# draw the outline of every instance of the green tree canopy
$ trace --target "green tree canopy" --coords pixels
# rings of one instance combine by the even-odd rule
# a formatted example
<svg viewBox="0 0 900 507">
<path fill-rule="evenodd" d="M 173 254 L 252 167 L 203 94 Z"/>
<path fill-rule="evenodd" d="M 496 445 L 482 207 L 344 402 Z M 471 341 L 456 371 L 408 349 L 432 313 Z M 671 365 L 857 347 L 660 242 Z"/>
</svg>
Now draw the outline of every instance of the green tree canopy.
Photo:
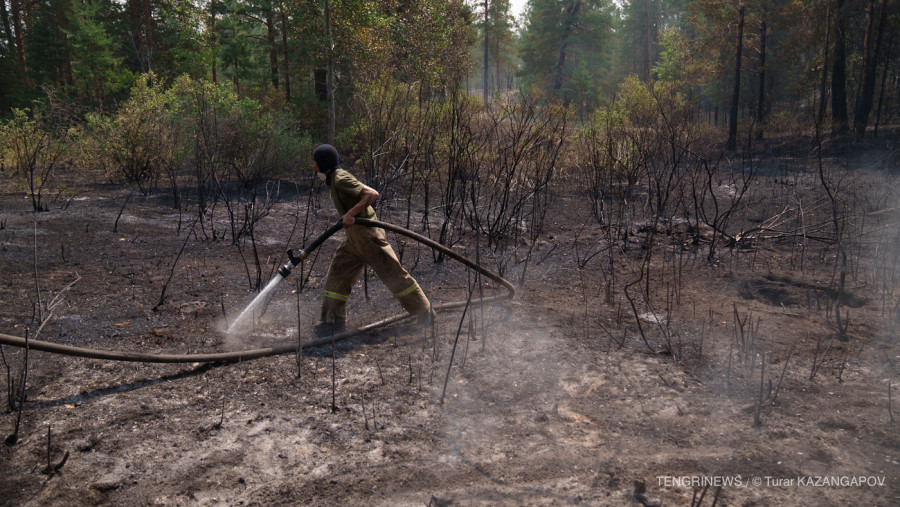
<svg viewBox="0 0 900 507">
<path fill-rule="evenodd" d="M 525 85 L 538 87 L 570 103 L 575 102 L 581 105 L 592 105 L 599 102 L 601 90 L 610 68 L 610 41 L 612 36 L 614 8 L 610 0 L 569 0 L 562 3 L 552 0 L 532 0 L 526 17 L 521 46 L 522 64 L 521 76 Z"/>
</svg>

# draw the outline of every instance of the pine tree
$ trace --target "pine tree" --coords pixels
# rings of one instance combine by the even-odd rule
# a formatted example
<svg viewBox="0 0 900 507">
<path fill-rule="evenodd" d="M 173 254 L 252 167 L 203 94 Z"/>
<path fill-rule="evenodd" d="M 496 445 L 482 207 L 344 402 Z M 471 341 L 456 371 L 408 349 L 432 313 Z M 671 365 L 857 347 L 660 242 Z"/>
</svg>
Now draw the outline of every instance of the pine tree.
<svg viewBox="0 0 900 507">
<path fill-rule="evenodd" d="M 474 60 L 481 60 L 479 65 L 475 67 L 476 72 L 481 74 L 479 80 L 484 88 L 485 100 L 490 93 L 512 87 L 511 80 L 514 76 L 517 66 L 515 50 L 515 31 L 516 23 L 510 13 L 510 5 L 509 0 L 491 0 L 488 5 L 488 15 L 485 20 L 483 5 L 482 12 L 479 16 L 480 22 L 477 27 L 481 33 L 478 37 L 479 44 L 475 48 Z"/>
<path fill-rule="evenodd" d="M 71 14 L 68 15 L 69 27 L 64 30 L 70 50 L 70 60 L 72 79 L 71 86 L 76 96 L 96 106 L 102 114 L 111 96 L 130 87 L 132 78 L 130 72 L 124 69 L 122 65 L 124 58 L 116 51 L 118 47 L 113 38 L 107 31 L 103 16 L 109 16 L 115 7 L 110 0 L 88 0 L 84 2 L 73 2 Z"/>
<path fill-rule="evenodd" d="M 610 59 L 608 43 L 611 37 L 613 24 L 613 6 L 606 0 L 570 0 L 561 4 L 553 0 L 532 0 L 526 17 L 521 46 L 522 69 L 521 76 L 525 87 L 536 86 L 560 98 L 566 102 L 596 102 L 599 95 L 599 87 L 608 71 Z M 594 81 L 591 89 L 579 90 L 572 79 L 578 69 L 580 85 Z"/>
</svg>

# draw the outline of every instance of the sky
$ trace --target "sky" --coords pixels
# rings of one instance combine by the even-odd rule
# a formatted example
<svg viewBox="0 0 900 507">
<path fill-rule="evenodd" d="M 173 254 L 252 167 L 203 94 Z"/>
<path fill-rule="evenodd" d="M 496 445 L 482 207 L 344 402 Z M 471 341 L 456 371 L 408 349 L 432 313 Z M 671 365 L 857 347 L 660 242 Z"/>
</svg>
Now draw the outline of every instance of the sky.
<svg viewBox="0 0 900 507">
<path fill-rule="evenodd" d="M 526 6 L 528 0 L 510 0 L 510 12 L 516 19 L 520 19 L 523 13 Z"/>
</svg>

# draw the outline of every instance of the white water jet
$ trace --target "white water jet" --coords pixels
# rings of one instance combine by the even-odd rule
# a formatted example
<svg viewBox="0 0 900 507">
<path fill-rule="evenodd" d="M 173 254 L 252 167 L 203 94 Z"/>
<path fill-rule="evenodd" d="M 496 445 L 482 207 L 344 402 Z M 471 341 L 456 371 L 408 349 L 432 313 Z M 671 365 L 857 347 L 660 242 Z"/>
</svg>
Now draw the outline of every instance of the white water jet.
<svg viewBox="0 0 900 507">
<path fill-rule="evenodd" d="M 235 321 L 230 324 L 226 332 L 229 335 L 248 331 L 258 311 L 265 307 L 273 291 L 280 281 L 284 278 L 280 273 L 276 273 L 261 292 L 255 297 L 239 315 Z"/>
</svg>

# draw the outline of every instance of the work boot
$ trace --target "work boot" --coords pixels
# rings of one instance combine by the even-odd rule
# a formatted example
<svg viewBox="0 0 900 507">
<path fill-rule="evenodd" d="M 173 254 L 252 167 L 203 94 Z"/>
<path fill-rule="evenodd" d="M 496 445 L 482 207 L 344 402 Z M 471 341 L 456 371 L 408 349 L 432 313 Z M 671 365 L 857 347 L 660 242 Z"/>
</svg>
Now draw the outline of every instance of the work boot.
<svg viewBox="0 0 900 507">
<path fill-rule="evenodd" d="M 328 338 L 344 332 L 346 328 L 345 322 L 341 321 L 336 322 L 321 322 L 315 326 L 315 332 L 318 338 Z"/>
<path fill-rule="evenodd" d="M 432 326 L 436 318 L 436 313 L 430 306 L 427 311 L 421 314 L 417 317 L 415 325 L 416 329 L 422 329 L 426 327 Z"/>
</svg>

